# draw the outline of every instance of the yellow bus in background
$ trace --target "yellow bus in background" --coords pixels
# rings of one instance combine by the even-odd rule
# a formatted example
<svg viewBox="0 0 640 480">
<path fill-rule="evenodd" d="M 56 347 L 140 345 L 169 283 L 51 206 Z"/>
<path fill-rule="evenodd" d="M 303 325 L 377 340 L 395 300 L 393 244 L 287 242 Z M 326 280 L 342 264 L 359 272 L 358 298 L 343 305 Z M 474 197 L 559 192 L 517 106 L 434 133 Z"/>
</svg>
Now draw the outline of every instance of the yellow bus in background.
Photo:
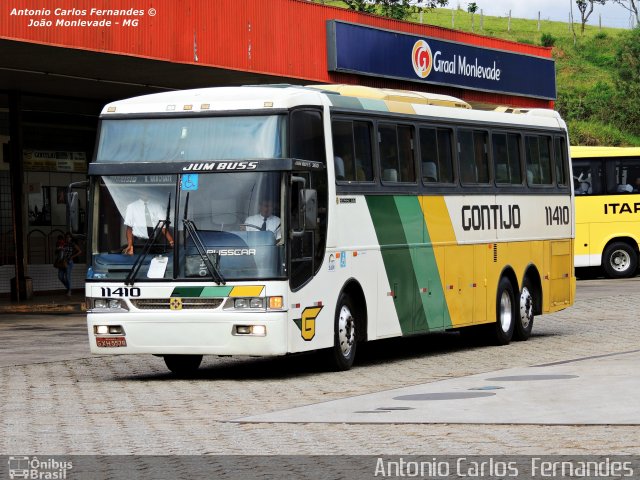
<svg viewBox="0 0 640 480">
<path fill-rule="evenodd" d="M 640 148 L 571 146 L 575 198 L 576 224 L 575 251 L 575 267 L 601 267 L 608 278 L 620 278 L 632 276 L 637 272 L 640 240 Z"/>
</svg>

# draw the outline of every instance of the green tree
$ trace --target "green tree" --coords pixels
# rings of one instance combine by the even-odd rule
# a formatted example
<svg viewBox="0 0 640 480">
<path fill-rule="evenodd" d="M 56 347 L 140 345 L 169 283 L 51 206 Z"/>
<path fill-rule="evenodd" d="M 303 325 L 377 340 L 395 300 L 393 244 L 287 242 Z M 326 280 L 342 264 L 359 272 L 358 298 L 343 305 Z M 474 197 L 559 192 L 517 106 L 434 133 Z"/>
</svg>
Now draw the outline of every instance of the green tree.
<svg viewBox="0 0 640 480">
<path fill-rule="evenodd" d="M 348 8 L 355 11 L 383 15 L 391 18 L 403 20 L 409 17 L 416 7 L 421 7 L 428 10 L 438 7 L 443 7 L 448 4 L 448 0 L 354 0 L 343 0 Z"/>
<path fill-rule="evenodd" d="M 626 34 L 616 54 L 616 60 L 615 64 L 617 68 L 616 89 L 618 93 L 618 100 L 615 107 L 612 110 L 617 117 L 617 122 L 619 127 L 631 132 L 636 135 L 640 135 L 640 27 L 637 27 Z"/>
<path fill-rule="evenodd" d="M 576 4 L 580 12 L 581 16 L 581 34 L 584 34 L 585 25 L 588 19 L 593 12 L 594 4 L 598 4 L 602 5 L 606 4 L 607 0 L 576 0 Z"/>
</svg>

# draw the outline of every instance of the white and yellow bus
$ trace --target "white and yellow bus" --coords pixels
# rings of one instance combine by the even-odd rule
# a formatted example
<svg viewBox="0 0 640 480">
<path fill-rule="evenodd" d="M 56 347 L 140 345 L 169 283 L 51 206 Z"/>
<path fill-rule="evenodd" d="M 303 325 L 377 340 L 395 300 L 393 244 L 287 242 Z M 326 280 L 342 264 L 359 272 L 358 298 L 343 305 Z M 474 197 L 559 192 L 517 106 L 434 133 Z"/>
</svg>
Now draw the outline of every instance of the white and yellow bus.
<svg viewBox="0 0 640 480">
<path fill-rule="evenodd" d="M 575 193 L 576 217 L 575 268 L 601 267 L 607 277 L 620 278 L 632 276 L 637 272 L 640 237 L 640 148 L 571 146 L 571 152 Z"/>
<path fill-rule="evenodd" d="M 86 284 L 91 352 L 99 354 L 151 354 L 162 356 L 170 370 L 183 374 L 197 369 L 204 355 L 279 355 L 324 349 L 337 370 L 351 368 L 359 342 L 464 328 L 486 334 L 498 345 L 529 338 L 535 315 L 561 310 L 573 304 L 575 285 L 573 273 L 573 202 L 566 126 L 556 112 L 544 110 L 505 112 L 472 110 L 466 103 L 452 97 L 338 85 L 308 86 L 257 86 L 205 89 L 157 94 L 110 103 L 102 111 L 96 156 L 90 167 L 90 232 L 91 263 Z"/>
</svg>

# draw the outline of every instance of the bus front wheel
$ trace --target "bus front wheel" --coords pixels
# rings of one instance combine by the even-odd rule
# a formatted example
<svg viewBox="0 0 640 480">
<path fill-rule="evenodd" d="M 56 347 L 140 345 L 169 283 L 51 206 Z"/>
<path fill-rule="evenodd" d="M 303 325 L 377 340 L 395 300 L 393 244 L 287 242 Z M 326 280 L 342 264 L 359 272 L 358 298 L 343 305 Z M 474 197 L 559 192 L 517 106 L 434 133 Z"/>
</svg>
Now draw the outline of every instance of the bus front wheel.
<svg viewBox="0 0 640 480">
<path fill-rule="evenodd" d="M 334 345 L 331 351 L 332 366 L 338 371 L 350 370 L 354 362 L 357 344 L 356 337 L 356 330 L 357 322 L 355 317 L 356 313 L 353 302 L 348 294 L 342 293 L 339 298 L 336 308 L 334 331 Z"/>
<path fill-rule="evenodd" d="M 203 356 L 201 355 L 164 355 L 164 360 L 167 367 L 171 372 L 179 376 L 186 376 L 194 374 L 201 364 Z"/>
<path fill-rule="evenodd" d="M 606 248 L 603 254 L 603 268 L 606 275 L 610 278 L 623 278 L 632 276 L 636 271 L 638 264 L 638 256 L 635 250 L 625 242 L 614 242 Z"/>
</svg>

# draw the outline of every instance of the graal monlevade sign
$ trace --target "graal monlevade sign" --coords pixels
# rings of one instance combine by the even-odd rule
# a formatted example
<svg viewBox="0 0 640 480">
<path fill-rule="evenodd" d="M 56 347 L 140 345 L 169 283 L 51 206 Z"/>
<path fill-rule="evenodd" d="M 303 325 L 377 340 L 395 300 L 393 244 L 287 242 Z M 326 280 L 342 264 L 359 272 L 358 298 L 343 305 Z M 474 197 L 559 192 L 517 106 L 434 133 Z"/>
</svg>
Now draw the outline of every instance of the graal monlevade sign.
<svg viewBox="0 0 640 480">
<path fill-rule="evenodd" d="M 552 100 L 556 98 L 555 70 L 554 60 L 536 56 L 481 47 L 455 42 L 419 36 L 338 21 L 328 21 L 327 26 L 328 66 L 329 71 L 343 72 L 464 88 L 475 90 L 517 95 Z"/>
</svg>

